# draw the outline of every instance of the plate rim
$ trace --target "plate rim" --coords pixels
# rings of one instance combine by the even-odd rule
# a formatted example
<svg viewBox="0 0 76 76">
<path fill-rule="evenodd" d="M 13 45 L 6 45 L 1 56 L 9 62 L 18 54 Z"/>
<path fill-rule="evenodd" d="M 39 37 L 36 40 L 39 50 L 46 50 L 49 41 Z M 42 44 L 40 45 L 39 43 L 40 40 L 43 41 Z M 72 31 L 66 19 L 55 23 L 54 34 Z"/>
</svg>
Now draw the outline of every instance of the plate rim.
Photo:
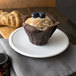
<svg viewBox="0 0 76 76">
<path fill-rule="evenodd" d="M 18 48 L 15 47 L 12 41 L 13 36 L 15 33 L 16 32 L 21 29 L 23 29 L 23 27 L 21 27 L 12 32 L 9 38 L 9 43 L 12 49 L 14 49 L 14 51 L 22 55 L 34 58 L 43 58 L 52 57 L 60 54 L 66 50 L 68 48 L 69 44 L 69 39 L 67 35 L 62 31 L 59 29 L 58 30 L 62 32 L 66 37 L 67 39 L 67 43 L 68 41 L 66 48 L 65 48 L 61 51 L 53 55 L 40 56 L 33 55 L 25 53 L 25 54 L 19 51 Z"/>
</svg>

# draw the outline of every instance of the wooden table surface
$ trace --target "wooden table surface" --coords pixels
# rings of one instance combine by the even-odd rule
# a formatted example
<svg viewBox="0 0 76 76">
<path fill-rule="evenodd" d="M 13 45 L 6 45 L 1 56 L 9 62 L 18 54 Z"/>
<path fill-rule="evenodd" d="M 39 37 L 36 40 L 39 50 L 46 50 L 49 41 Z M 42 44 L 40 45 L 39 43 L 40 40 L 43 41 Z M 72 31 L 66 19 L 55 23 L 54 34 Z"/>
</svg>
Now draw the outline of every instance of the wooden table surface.
<svg viewBox="0 0 76 76">
<path fill-rule="evenodd" d="M 71 22 L 65 17 L 61 14 L 57 8 L 52 8 L 48 7 L 50 8 L 28 8 L 14 9 L 4 9 L 4 11 L 9 11 L 9 12 L 13 10 L 17 10 L 23 13 L 24 14 L 28 14 L 29 12 L 29 14 L 33 12 L 38 12 L 36 11 L 40 12 L 38 11 L 48 12 L 52 12 L 57 20 L 60 21 L 60 25 L 58 27 L 59 29 L 66 33 L 70 41 L 70 45 L 71 44 L 75 45 L 76 43 L 76 25 L 75 25 Z M 74 75 L 70 75 L 72 76 L 76 76 L 76 74 L 72 74 Z"/>
</svg>

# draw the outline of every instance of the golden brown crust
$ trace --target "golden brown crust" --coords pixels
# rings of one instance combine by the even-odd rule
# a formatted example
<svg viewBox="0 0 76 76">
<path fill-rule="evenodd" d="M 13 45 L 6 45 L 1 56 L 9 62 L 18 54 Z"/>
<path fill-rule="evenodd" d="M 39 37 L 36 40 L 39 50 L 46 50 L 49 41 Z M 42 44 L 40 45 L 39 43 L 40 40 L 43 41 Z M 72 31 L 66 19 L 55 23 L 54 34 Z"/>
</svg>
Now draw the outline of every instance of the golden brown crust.
<svg viewBox="0 0 76 76">
<path fill-rule="evenodd" d="M 10 34 L 17 28 L 21 26 L 22 22 L 21 16 L 23 15 L 17 11 L 13 11 L 9 13 L 10 12 L 3 12 L 1 9 L 0 11 L 0 34 L 5 38 L 9 38 Z"/>
<path fill-rule="evenodd" d="M 0 11 L 0 26 L 7 25 L 7 26 L 16 27 L 20 27 L 22 22 L 21 18 L 22 14 L 17 11 L 13 11 L 9 13 L 8 12 L 4 12 Z"/>
<path fill-rule="evenodd" d="M 53 21 L 47 16 L 44 18 L 39 18 L 41 17 L 35 18 L 31 17 L 26 20 L 25 23 L 37 28 L 37 29 L 41 30 L 45 30 L 50 27 L 53 26 Z"/>
<path fill-rule="evenodd" d="M 15 18 L 16 22 L 16 27 L 20 27 L 21 25 L 21 17 L 20 19 L 21 14 L 19 12 L 15 11 L 11 12 L 11 14 L 13 14 Z"/>
<path fill-rule="evenodd" d="M 1 11 L 0 9 L 0 16 L 3 12 L 2 9 Z"/>
<path fill-rule="evenodd" d="M 0 27 L 0 34 L 1 34 L 3 38 L 9 38 L 10 34 L 17 28 L 8 27 L 4 26 L 5 27 Z"/>
</svg>

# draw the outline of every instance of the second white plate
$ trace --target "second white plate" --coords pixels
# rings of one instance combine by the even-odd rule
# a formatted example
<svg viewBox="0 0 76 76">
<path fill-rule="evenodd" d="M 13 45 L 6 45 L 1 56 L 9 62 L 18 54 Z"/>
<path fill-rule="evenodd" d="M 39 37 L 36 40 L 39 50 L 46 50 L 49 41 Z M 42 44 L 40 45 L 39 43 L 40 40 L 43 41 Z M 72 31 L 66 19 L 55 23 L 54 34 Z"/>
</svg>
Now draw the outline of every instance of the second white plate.
<svg viewBox="0 0 76 76">
<path fill-rule="evenodd" d="M 30 42 L 26 33 L 27 32 L 25 32 L 23 27 L 20 28 L 16 30 L 10 35 L 9 39 L 9 43 L 12 48 L 17 52 L 21 54 L 26 56 L 38 58 L 42 58 L 54 56 L 59 54 L 63 52 L 64 50 L 65 52 L 65 50 L 68 46 L 69 44 L 69 40 L 65 33 L 58 29 L 56 29 L 56 30 L 53 34 L 51 38 L 49 39 L 48 43 L 42 46 L 38 46 L 33 44 Z"/>
</svg>

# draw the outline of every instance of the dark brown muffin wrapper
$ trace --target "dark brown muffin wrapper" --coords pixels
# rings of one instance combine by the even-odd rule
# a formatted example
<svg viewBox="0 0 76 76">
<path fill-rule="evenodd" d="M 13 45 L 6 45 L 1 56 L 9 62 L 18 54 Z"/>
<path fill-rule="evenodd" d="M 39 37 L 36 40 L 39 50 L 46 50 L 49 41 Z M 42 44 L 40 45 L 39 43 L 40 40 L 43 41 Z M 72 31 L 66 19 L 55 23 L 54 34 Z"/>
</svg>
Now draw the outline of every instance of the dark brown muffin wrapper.
<svg viewBox="0 0 76 76">
<path fill-rule="evenodd" d="M 26 22 L 23 22 L 23 26 L 25 30 L 25 32 L 26 32 L 28 36 L 30 41 L 31 41 L 31 43 L 38 45 L 43 45 L 47 43 L 49 39 L 52 35 L 56 29 L 58 24 L 60 23 L 56 21 L 55 20 L 52 14 L 52 17 L 49 13 L 49 15 L 47 14 L 52 21 L 53 21 L 54 25 L 50 27 L 49 26 L 46 30 L 42 31 L 37 29 L 37 28 L 25 23 Z M 24 21 L 26 19 L 25 17 Z"/>
</svg>

